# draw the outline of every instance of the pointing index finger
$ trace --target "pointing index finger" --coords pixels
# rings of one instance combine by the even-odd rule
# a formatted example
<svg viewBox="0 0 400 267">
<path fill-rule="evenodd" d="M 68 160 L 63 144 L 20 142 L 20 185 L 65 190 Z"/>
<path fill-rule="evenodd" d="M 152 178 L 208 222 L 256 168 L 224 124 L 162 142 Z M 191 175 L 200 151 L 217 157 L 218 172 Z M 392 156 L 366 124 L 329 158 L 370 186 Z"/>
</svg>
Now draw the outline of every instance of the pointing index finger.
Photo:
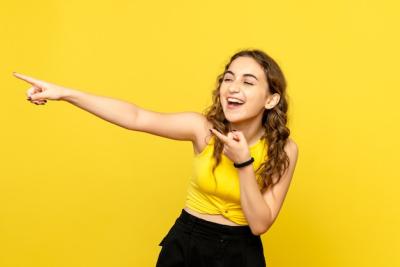
<svg viewBox="0 0 400 267">
<path fill-rule="evenodd" d="M 229 142 L 228 141 L 228 137 L 216 130 L 217 129 L 212 128 L 209 130 L 213 133 L 221 140 L 225 143 Z"/>
<path fill-rule="evenodd" d="M 28 76 L 14 72 L 13 71 L 13 75 L 18 78 L 27 82 L 33 85 L 42 86 L 43 84 L 43 82 L 41 81 Z"/>
</svg>

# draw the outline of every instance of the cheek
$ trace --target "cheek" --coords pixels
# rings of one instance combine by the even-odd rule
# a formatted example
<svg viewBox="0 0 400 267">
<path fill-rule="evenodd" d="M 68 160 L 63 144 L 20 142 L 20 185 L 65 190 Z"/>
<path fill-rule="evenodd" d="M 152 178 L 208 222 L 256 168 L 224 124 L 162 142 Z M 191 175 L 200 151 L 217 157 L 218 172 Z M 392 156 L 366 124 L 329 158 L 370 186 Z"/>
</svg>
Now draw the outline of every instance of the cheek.
<svg viewBox="0 0 400 267">
<path fill-rule="evenodd" d="M 248 98 L 248 102 L 250 103 L 249 107 L 251 110 L 258 111 L 261 109 L 263 109 L 265 104 L 265 99 L 260 95 L 256 95 L 258 96 L 253 96 L 250 98 Z"/>
<path fill-rule="evenodd" d="M 222 85 L 221 85 L 219 90 L 219 94 L 222 95 L 226 93 L 225 87 Z"/>
<path fill-rule="evenodd" d="M 223 90 L 220 89 L 219 92 L 219 100 L 221 104 L 222 104 L 224 100 L 223 99 L 225 98 L 224 94 L 225 94 Z"/>
<path fill-rule="evenodd" d="M 254 102 L 257 106 L 262 105 L 264 105 L 266 101 L 266 92 L 261 89 L 259 90 L 258 91 L 251 94 L 251 97 Z"/>
</svg>

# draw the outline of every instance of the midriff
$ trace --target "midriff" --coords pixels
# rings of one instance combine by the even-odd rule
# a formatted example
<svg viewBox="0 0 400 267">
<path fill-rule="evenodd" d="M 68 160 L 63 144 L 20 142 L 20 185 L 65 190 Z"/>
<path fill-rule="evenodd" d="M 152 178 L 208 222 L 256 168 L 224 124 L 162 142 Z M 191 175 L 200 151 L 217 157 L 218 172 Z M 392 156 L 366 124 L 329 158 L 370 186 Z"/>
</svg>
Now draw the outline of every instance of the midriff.
<svg viewBox="0 0 400 267">
<path fill-rule="evenodd" d="M 184 210 L 196 217 L 209 221 L 221 224 L 233 226 L 242 226 L 240 225 L 235 223 L 230 220 L 219 214 L 203 214 L 196 211 L 190 209 L 189 207 L 185 206 Z"/>
</svg>

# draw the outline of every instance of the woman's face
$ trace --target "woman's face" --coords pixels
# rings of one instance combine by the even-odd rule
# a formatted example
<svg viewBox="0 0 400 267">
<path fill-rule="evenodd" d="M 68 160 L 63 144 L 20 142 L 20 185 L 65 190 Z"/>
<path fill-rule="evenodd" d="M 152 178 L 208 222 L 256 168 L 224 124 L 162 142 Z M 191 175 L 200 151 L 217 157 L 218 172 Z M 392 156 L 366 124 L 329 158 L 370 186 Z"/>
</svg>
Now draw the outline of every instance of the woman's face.
<svg viewBox="0 0 400 267">
<path fill-rule="evenodd" d="M 266 102 L 269 95 L 269 89 L 265 74 L 262 67 L 251 57 L 243 56 L 232 61 L 228 69 L 225 73 L 220 88 L 220 100 L 226 119 L 231 122 L 238 122 L 247 120 L 259 116 L 261 116 L 265 109 Z M 232 104 L 230 100 L 235 101 L 243 104 Z"/>
</svg>

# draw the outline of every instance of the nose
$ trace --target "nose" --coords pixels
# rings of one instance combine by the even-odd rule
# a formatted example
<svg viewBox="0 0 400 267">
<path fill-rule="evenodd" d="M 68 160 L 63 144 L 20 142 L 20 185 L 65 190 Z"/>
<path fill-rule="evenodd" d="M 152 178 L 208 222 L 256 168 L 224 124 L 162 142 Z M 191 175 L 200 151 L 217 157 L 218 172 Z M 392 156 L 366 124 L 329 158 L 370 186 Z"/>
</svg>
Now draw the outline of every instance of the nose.
<svg viewBox="0 0 400 267">
<path fill-rule="evenodd" d="M 234 82 L 230 83 L 230 84 L 228 88 L 228 90 L 230 93 L 234 92 L 238 92 L 240 91 L 240 87 L 239 84 L 238 84 Z"/>
</svg>

